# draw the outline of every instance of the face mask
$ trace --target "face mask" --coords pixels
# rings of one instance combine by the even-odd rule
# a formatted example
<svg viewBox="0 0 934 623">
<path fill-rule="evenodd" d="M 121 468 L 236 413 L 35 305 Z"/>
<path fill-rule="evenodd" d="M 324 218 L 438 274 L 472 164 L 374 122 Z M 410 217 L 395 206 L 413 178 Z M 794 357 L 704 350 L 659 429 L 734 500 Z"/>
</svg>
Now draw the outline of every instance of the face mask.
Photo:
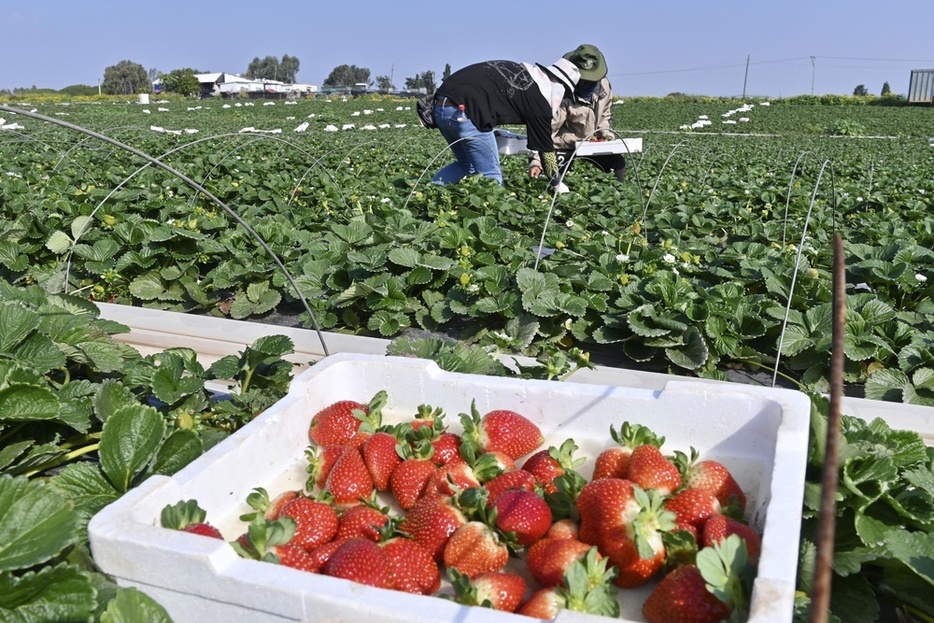
<svg viewBox="0 0 934 623">
<path fill-rule="evenodd" d="M 590 101 L 593 97 L 599 85 L 599 82 L 593 82 L 580 80 L 575 89 L 575 95 L 579 98 L 585 101 Z"/>
</svg>

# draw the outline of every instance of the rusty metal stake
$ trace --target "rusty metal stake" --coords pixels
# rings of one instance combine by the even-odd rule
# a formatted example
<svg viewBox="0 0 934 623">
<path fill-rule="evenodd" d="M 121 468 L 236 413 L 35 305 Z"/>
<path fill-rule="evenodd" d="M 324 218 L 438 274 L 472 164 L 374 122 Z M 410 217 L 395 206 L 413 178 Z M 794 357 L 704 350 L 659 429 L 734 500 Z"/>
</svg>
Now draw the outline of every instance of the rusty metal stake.
<svg viewBox="0 0 934 623">
<path fill-rule="evenodd" d="M 835 497 L 838 484 L 838 447 L 840 424 L 840 405 L 843 381 L 845 302 L 845 278 L 842 237 L 837 231 L 834 235 L 832 345 L 830 379 L 830 396 L 820 505 L 814 589 L 811 602 L 810 623 L 826 623 L 829 613 L 835 533 L 836 507 Z"/>
</svg>

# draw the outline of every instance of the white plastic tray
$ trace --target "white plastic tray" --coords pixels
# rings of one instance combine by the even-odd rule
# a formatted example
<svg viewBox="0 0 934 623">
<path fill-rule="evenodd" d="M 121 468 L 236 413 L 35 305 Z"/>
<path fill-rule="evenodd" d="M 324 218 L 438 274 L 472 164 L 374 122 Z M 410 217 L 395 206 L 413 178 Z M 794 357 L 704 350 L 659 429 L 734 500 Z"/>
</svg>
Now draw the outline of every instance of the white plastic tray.
<svg viewBox="0 0 934 623">
<path fill-rule="evenodd" d="M 619 154 L 637 153 L 642 151 L 642 138 L 627 138 L 607 141 L 586 141 L 579 143 L 575 153 L 580 156 Z"/>
<path fill-rule="evenodd" d="M 315 410 L 339 399 L 369 400 L 380 388 L 388 391 L 387 422 L 410 418 L 421 403 L 444 408 L 452 428 L 474 398 L 480 413 L 496 408 L 512 408 L 525 414 L 542 428 L 548 445 L 573 437 L 587 457 L 610 445 L 609 426 L 628 421 L 642 423 L 666 438 L 664 451 L 696 449 L 704 456 L 719 459 L 730 467 L 748 494 L 748 517 L 763 533 L 762 550 L 749 620 L 755 623 L 790 622 L 793 603 L 809 417 L 809 399 L 797 391 L 673 380 L 660 390 L 487 377 L 443 372 L 432 362 L 410 358 L 341 354 L 322 360 L 295 378 L 288 395 L 232 436 L 172 477 L 152 477 L 94 516 L 88 527 L 94 561 L 122 586 L 134 586 L 151 595 L 165 607 L 176 623 L 319 621 L 390 622 L 524 622 L 528 618 L 458 605 L 451 601 L 384 590 L 238 557 L 227 543 L 158 527 L 162 507 L 186 499 L 196 499 L 229 541 L 235 539 L 245 528 L 238 515 L 250 510 L 244 500 L 253 487 L 262 486 L 273 493 L 302 486 L 306 477 L 304 453 L 310 419 Z M 623 592 L 621 619 L 632 622 L 642 621 L 641 604 L 651 587 Z M 557 621 L 593 620 L 587 616 L 563 610 Z M 589 478 L 589 461 L 581 470 Z"/>
</svg>

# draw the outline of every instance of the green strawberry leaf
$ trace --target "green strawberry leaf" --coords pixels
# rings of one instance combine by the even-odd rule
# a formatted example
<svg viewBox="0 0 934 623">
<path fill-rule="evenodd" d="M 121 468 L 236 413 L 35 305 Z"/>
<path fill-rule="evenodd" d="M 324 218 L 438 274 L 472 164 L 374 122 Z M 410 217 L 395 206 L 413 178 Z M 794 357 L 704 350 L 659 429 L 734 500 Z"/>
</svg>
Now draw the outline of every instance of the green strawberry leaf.
<svg viewBox="0 0 934 623">
<path fill-rule="evenodd" d="M 172 619 L 161 605 L 144 593 L 134 588 L 127 588 L 118 590 L 115 597 L 107 603 L 107 608 L 101 616 L 101 623 L 135 623 L 143 621 L 150 623 L 172 623 Z"/>
<path fill-rule="evenodd" d="M 165 423 L 161 415 L 154 408 L 141 405 L 123 407 L 116 412 L 103 424 L 100 448 L 100 460 L 102 469 L 112 484 L 121 492 L 126 492 L 140 473 L 154 456 L 162 440 L 165 430 Z"/>
<path fill-rule="evenodd" d="M 0 572 L 31 568 L 52 558 L 77 539 L 79 518 L 71 506 L 56 492 L 46 485 L 8 476 L 0 476 Z"/>
<path fill-rule="evenodd" d="M 90 620 L 96 606 L 96 592 L 88 575 L 74 567 L 64 564 L 53 567 L 45 567 L 36 572 L 30 572 L 18 577 L 5 572 L 0 574 L 0 620 L 15 622 L 46 621 L 83 621 Z"/>
</svg>

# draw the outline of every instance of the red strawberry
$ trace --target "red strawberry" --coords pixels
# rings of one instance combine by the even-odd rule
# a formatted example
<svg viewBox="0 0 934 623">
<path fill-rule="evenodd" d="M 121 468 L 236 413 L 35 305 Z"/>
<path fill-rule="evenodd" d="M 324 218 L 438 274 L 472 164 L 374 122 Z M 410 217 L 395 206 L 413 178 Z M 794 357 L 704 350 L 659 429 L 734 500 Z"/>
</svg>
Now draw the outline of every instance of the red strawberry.
<svg viewBox="0 0 934 623">
<path fill-rule="evenodd" d="M 232 543 L 235 550 L 242 557 L 274 563 L 306 571 L 315 572 L 317 568 L 314 558 L 302 547 L 292 542 L 296 524 L 291 518 L 284 518 L 276 520 L 257 519 L 250 523 L 246 533 Z"/>
<path fill-rule="evenodd" d="M 343 508 L 360 503 L 370 497 L 374 490 L 372 479 L 359 449 L 351 445 L 345 445 L 343 451 L 333 465 L 325 482 L 323 489 L 333 496 L 334 503 L 338 508 Z"/>
<path fill-rule="evenodd" d="M 268 493 L 263 487 L 256 487 L 247 496 L 246 502 L 254 511 L 240 516 L 240 521 L 249 522 L 260 516 L 270 519 L 277 519 L 281 510 L 287 503 L 301 495 L 301 492 L 297 490 L 291 490 L 280 493 L 275 499 L 270 500 Z"/>
<path fill-rule="evenodd" d="M 709 460 L 696 461 L 697 455 L 692 448 L 692 455 L 684 469 L 683 484 L 686 487 L 696 488 L 708 491 L 713 494 L 724 508 L 733 507 L 728 514 L 739 517 L 744 513 L 746 506 L 746 496 L 739 485 L 725 465 L 715 460 Z M 677 457 L 683 459 L 683 454 Z"/>
<path fill-rule="evenodd" d="M 397 590 L 414 594 L 431 595 L 440 589 L 441 577 L 439 567 L 429 552 L 419 543 L 409 538 L 402 536 L 395 536 L 380 544 L 388 562 L 390 577 L 390 588 Z"/>
<path fill-rule="evenodd" d="M 217 539 L 224 539 L 223 534 L 216 527 L 209 523 L 193 523 L 182 529 L 185 532 Z"/>
<path fill-rule="evenodd" d="M 455 495 L 466 489 L 480 487 L 480 482 L 469 464 L 462 461 L 448 463 L 438 468 L 432 476 L 425 492 L 438 493 L 444 495 Z"/>
<path fill-rule="evenodd" d="M 639 445 L 648 443 L 658 446 L 662 445 L 664 437 L 659 438 L 645 426 L 624 422 L 618 432 L 611 424 L 610 429 L 611 438 L 618 444 L 601 452 L 596 458 L 593 471 L 592 480 L 609 477 L 618 478 L 628 478 L 629 463 L 632 450 Z"/>
<path fill-rule="evenodd" d="M 206 521 L 206 512 L 198 504 L 196 500 L 179 501 L 174 505 L 168 505 L 161 511 L 161 523 L 162 527 L 223 540 L 223 534 L 214 526 Z"/>
<path fill-rule="evenodd" d="M 514 411 L 502 409 L 490 411 L 481 417 L 473 401 L 470 414 L 462 413 L 460 417 L 463 426 L 462 441 L 476 449 L 473 454 L 477 455 L 487 452 L 502 452 L 514 460 L 532 452 L 542 445 L 544 438 L 538 426 L 526 417 Z"/>
<path fill-rule="evenodd" d="M 454 599 L 457 603 L 472 606 L 482 606 L 506 612 L 515 612 L 524 597 L 527 587 L 525 580 L 518 574 L 499 571 L 485 573 L 471 579 L 454 569 L 450 569 L 449 574 L 455 592 Z"/>
<path fill-rule="evenodd" d="M 434 453 L 432 459 L 437 465 L 444 465 L 450 462 L 462 460 L 460 454 L 461 437 L 457 434 L 445 431 L 436 436 L 431 442 L 434 449 Z"/>
<path fill-rule="evenodd" d="M 660 495 L 668 495 L 681 485 L 681 474 L 677 467 L 671 460 L 664 456 L 658 446 L 650 444 L 644 444 L 634 448 L 631 454 L 628 473 L 628 479 L 643 489 L 656 489 Z"/>
<path fill-rule="evenodd" d="M 609 558 L 609 563 L 619 570 L 614 582 L 619 587 L 632 587 L 644 584 L 662 568 L 666 556 L 661 534 L 674 528 L 674 514 L 663 509 L 661 497 L 654 491 L 647 492 L 625 479 L 605 478 L 591 482 L 584 486 L 577 501 L 577 507 L 580 514 L 580 540 L 597 546 L 601 554 Z"/>
<path fill-rule="evenodd" d="M 347 538 L 335 539 L 307 552 L 311 559 L 311 567 L 309 570 L 316 573 L 320 573 L 324 565 L 327 561 L 342 545 L 353 537 L 345 537 Z"/>
<path fill-rule="evenodd" d="M 376 393 L 368 405 L 351 400 L 344 400 L 335 402 L 318 411 L 312 418 L 309 430 L 309 439 L 313 444 L 323 445 L 348 444 L 360 428 L 362 423 L 369 416 L 375 416 L 380 413 L 386 402 L 387 396 L 386 392 L 382 390 Z"/>
<path fill-rule="evenodd" d="M 749 525 L 727 516 L 719 514 L 713 514 L 703 523 L 701 542 L 705 548 L 720 543 L 730 535 L 735 534 L 739 536 L 746 542 L 748 558 L 754 563 L 758 560 L 761 548 L 761 538 L 757 531 Z"/>
<path fill-rule="evenodd" d="M 561 588 L 556 586 L 541 588 L 532 594 L 516 611 L 517 614 L 544 620 L 554 620 L 563 608 L 564 609 L 567 601 Z"/>
<path fill-rule="evenodd" d="M 382 506 L 374 493 L 366 502 L 345 509 L 341 512 L 337 531 L 333 538 L 334 540 L 352 537 L 360 537 L 379 542 L 381 530 L 389 520 L 388 508 Z"/>
<path fill-rule="evenodd" d="M 483 573 L 501 570 L 509 560 L 509 549 L 506 544 L 489 524 L 481 520 L 472 520 L 458 527 L 447 540 L 443 552 L 443 564 L 449 569 L 455 569 L 469 578 L 475 577 Z"/>
<path fill-rule="evenodd" d="M 295 521 L 297 527 L 290 543 L 306 549 L 310 550 L 331 540 L 336 534 L 338 527 L 338 513 L 330 504 L 302 496 L 294 499 L 286 504 L 281 510 L 280 517 L 289 517 Z"/>
<path fill-rule="evenodd" d="M 565 609 L 614 618 L 619 616 L 620 610 L 616 595 L 617 591 L 610 583 L 615 571 L 607 568 L 607 560 L 599 557 L 595 547 L 590 547 L 584 557 L 573 562 L 568 566 L 561 584 L 556 586 L 543 588 L 535 593 L 521 606 L 517 612 L 524 615 L 542 619 L 554 619 L 561 609 Z"/>
<path fill-rule="evenodd" d="M 554 479 L 562 475 L 569 470 L 575 469 L 585 461 L 583 457 L 575 459 L 574 454 L 578 448 L 573 439 L 568 439 L 558 447 L 553 446 L 547 449 L 539 451 L 529 457 L 522 466 L 522 470 L 532 473 L 542 485 L 546 493 L 553 493 L 558 490 L 554 483 Z"/>
<path fill-rule="evenodd" d="M 488 493 L 488 503 L 491 505 L 493 500 L 506 490 L 515 489 L 519 489 L 529 491 L 535 491 L 539 483 L 537 478 L 530 472 L 523 470 L 514 470 L 504 472 L 487 482 L 483 485 Z"/>
<path fill-rule="evenodd" d="M 395 435 L 388 431 L 380 430 L 369 435 L 362 447 L 362 456 L 371 476 L 375 488 L 379 491 L 386 491 L 389 487 L 389 480 L 392 472 L 402 460 L 397 451 L 398 440 Z"/>
<path fill-rule="evenodd" d="M 317 489 L 322 490 L 325 486 L 326 480 L 334 464 L 343 452 L 345 445 L 331 445 L 327 446 L 313 446 L 306 449 L 305 454 L 308 465 L 306 469 L 309 474 L 305 487 L 309 491 Z"/>
<path fill-rule="evenodd" d="M 465 515 L 458 507 L 454 497 L 431 494 L 420 498 L 408 511 L 399 525 L 399 530 L 424 546 L 437 562 L 442 562 L 444 547 L 449 537 L 460 526 L 467 522 Z"/>
<path fill-rule="evenodd" d="M 541 496 L 534 492 L 517 489 L 510 489 L 498 495 L 493 502 L 493 506 L 496 510 L 495 525 L 503 533 L 514 533 L 517 543 L 523 546 L 528 546 L 540 539 L 550 529 L 552 522 L 552 516 L 551 509 Z"/>
<path fill-rule="evenodd" d="M 707 589 L 706 583 L 696 565 L 684 565 L 670 571 L 652 591 L 642 606 L 642 612 L 648 623 L 717 623 L 730 617 L 731 608 Z"/>
<path fill-rule="evenodd" d="M 379 588 L 391 588 L 389 563 L 382 548 L 374 542 L 367 539 L 357 538 L 350 538 L 345 541 L 328 559 L 320 571 L 325 575 L 336 577 Z"/>
<path fill-rule="evenodd" d="M 570 538 L 575 539 L 579 539 L 579 527 L 576 521 L 568 518 L 563 518 L 553 523 L 546 534 L 544 538 L 562 539 L 566 539 Z"/>
<path fill-rule="evenodd" d="M 544 538 L 532 544 L 527 550 L 525 561 L 531 575 L 542 587 L 549 587 L 556 586 L 562 583 L 566 571 L 569 566 L 578 560 L 583 559 L 592 546 L 584 543 L 574 538 Z"/>
<path fill-rule="evenodd" d="M 401 508 L 406 511 L 412 508 L 428 489 L 432 479 L 439 468 L 431 459 L 433 449 L 428 443 L 413 448 L 405 447 L 403 451 L 403 461 L 395 467 L 390 477 L 389 488 Z"/>
<path fill-rule="evenodd" d="M 664 504 L 666 509 L 675 513 L 675 521 L 679 528 L 690 530 L 689 526 L 693 528 L 695 533 L 700 529 L 709 516 L 720 513 L 720 504 L 712 493 L 694 488 L 687 488 L 666 499 Z"/>
</svg>

